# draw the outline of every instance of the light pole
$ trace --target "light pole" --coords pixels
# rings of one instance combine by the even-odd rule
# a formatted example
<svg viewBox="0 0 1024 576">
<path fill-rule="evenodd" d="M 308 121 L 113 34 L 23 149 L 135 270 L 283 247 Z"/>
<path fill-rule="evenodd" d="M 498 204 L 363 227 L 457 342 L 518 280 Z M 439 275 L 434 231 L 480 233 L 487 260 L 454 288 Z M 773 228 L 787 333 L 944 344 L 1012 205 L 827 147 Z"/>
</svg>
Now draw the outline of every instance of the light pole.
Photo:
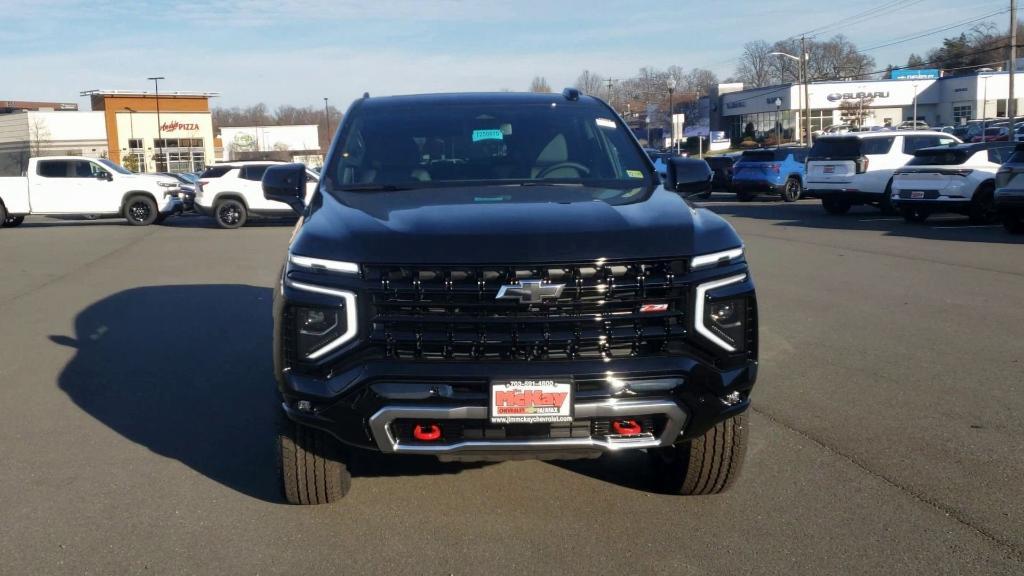
<svg viewBox="0 0 1024 576">
<path fill-rule="evenodd" d="M 162 126 L 160 116 L 159 93 L 159 80 L 166 79 L 163 77 L 149 77 L 146 79 L 154 81 L 155 87 L 155 100 L 158 129 L 158 138 L 161 145 L 157 149 L 158 159 L 157 170 L 159 173 L 159 161 L 163 159 L 163 149 Z M 165 169 L 167 167 L 165 161 Z"/>
<path fill-rule="evenodd" d="M 325 118 L 327 138 L 328 143 L 330 142 L 331 138 L 330 121 L 328 101 L 328 97 L 324 97 L 325 111 Z"/>
<path fill-rule="evenodd" d="M 650 147 L 651 145 L 651 134 L 650 121 L 651 119 L 649 114 L 645 118 L 645 122 L 647 134 L 647 146 Z"/>
<path fill-rule="evenodd" d="M 918 84 L 914 82 L 913 86 L 914 90 L 913 107 L 913 117 L 912 129 L 916 129 L 918 117 L 917 112 L 918 88 Z"/>
<path fill-rule="evenodd" d="M 669 95 L 669 116 L 671 140 L 671 148 L 673 149 L 677 148 L 676 139 L 673 104 L 673 93 L 676 86 L 676 81 L 674 78 L 670 78 L 667 82 L 667 86 Z"/>
<path fill-rule="evenodd" d="M 776 146 L 779 146 L 781 143 L 781 126 L 780 111 L 782 103 L 781 98 L 777 97 L 774 102 L 776 109 Z"/>
<path fill-rule="evenodd" d="M 981 141 L 984 143 L 987 129 L 987 84 L 990 76 L 983 76 L 984 85 L 983 98 L 981 109 L 982 125 Z"/>
<path fill-rule="evenodd" d="M 771 52 L 770 55 L 780 56 L 797 61 L 799 65 L 798 79 L 799 83 L 803 85 L 803 92 L 807 91 L 807 78 L 806 63 L 808 56 L 805 52 L 803 58 L 782 52 Z M 800 100 L 800 113 L 807 124 L 807 136 L 808 142 L 810 141 L 809 106 L 808 98 L 801 94 Z M 803 131 L 798 129 L 799 134 L 799 142 L 802 146 L 804 142 L 804 136 Z M 805 114 L 805 103 L 807 108 Z"/>
<path fill-rule="evenodd" d="M 130 119 L 130 139 L 128 148 L 128 152 L 130 155 L 133 154 L 132 142 L 134 141 L 134 131 L 133 114 L 135 110 L 129 107 L 123 107 L 124 110 L 128 111 Z"/>
</svg>

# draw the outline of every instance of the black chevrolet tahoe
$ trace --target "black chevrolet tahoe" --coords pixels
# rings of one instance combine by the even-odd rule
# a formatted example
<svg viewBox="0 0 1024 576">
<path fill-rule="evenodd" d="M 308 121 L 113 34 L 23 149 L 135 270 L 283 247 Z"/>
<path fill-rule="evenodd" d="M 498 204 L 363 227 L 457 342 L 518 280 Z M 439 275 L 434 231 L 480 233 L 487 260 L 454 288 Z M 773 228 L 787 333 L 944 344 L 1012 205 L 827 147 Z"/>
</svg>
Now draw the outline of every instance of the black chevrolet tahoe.
<svg viewBox="0 0 1024 576">
<path fill-rule="evenodd" d="M 711 175 L 704 161 L 672 158 L 663 183 L 630 129 L 608 104 L 568 88 L 561 94 L 453 94 L 363 98 L 353 103 L 333 139 L 317 190 L 307 198 L 303 165 L 272 166 L 262 179 L 265 197 L 289 203 L 301 214 L 274 297 L 274 365 L 286 418 L 278 438 L 285 499 L 302 505 L 337 501 L 351 485 L 347 463 L 363 449 L 390 455 L 434 455 L 444 460 L 559 459 L 595 457 L 630 450 L 645 451 L 665 490 L 680 494 L 717 494 L 736 480 L 745 453 L 746 411 L 757 371 L 757 306 L 742 242 L 728 223 L 710 211 L 690 204 L 686 195 L 706 190 Z"/>
</svg>

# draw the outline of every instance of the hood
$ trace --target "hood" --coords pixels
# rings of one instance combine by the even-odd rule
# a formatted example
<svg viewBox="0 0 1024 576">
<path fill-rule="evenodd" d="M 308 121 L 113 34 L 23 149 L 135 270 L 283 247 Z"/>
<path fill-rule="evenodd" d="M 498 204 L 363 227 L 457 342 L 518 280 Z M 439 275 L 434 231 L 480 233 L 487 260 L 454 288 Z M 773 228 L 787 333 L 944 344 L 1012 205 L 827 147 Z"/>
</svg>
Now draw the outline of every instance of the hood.
<svg viewBox="0 0 1024 576">
<path fill-rule="evenodd" d="M 713 252 L 738 246 L 741 242 L 729 224 L 707 209 L 696 209 L 678 195 L 659 186 L 653 190 L 636 189 L 628 199 L 618 190 L 601 190 L 548 186 L 519 188 L 489 187 L 428 188 L 391 192 L 342 192 L 317 194 L 308 215 L 290 247 L 293 254 L 362 263 L 430 264 L 511 264 L 537 262 L 567 262 L 674 257 Z"/>
</svg>

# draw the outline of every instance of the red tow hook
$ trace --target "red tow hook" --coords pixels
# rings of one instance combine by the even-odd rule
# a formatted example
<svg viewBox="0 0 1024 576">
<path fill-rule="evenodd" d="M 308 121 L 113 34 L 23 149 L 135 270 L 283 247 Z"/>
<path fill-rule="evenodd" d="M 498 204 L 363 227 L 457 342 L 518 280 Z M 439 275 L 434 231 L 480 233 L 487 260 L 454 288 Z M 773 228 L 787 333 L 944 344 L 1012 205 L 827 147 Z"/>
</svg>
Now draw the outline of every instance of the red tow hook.
<svg viewBox="0 0 1024 576">
<path fill-rule="evenodd" d="M 441 436 L 441 430 L 439 426 L 435 424 L 422 425 L 418 424 L 413 427 L 413 435 L 415 439 L 422 441 L 433 441 L 439 439 Z"/>
<path fill-rule="evenodd" d="M 625 419 L 623 420 L 614 420 L 612 423 L 612 428 L 615 433 L 627 436 L 638 435 L 641 433 L 642 429 L 639 423 L 634 419 Z"/>
</svg>

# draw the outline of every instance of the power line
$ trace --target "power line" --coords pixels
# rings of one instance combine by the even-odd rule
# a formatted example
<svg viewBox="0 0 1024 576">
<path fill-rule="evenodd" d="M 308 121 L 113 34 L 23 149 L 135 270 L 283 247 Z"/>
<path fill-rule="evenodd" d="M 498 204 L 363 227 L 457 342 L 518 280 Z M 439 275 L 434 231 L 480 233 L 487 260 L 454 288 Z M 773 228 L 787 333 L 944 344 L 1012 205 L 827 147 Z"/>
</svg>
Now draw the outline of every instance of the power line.
<svg viewBox="0 0 1024 576">
<path fill-rule="evenodd" d="M 1009 12 L 1009 9 L 1004 9 L 986 15 L 981 17 L 968 20 L 940 28 L 928 30 L 914 35 L 901 38 L 881 44 L 862 49 L 856 52 L 863 53 L 881 48 L 887 47 L 921 38 L 943 32 L 980 21 Z"/>
</svg>

